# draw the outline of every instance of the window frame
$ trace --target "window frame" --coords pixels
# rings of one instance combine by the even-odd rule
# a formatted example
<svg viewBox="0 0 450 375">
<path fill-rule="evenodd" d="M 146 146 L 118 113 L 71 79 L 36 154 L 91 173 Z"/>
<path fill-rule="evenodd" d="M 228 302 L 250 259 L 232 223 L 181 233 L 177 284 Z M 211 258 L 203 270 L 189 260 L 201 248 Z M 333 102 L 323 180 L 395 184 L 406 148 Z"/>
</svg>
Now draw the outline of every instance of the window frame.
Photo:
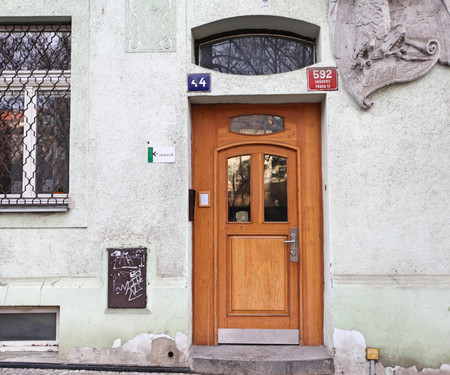
<svg viewBox="0 0 450 375">
<path fill-rule="evenodd" d="M 0 314 L 15 314 L 25 313 L 29 314 L 50 313 L 55 313 L 55 340 L 34 340 L 4 341 L 0 341 L 0 352 L 22 351 L 57 352 L 59 351 L 59 330 L 60 314 L 59 307 L 0 307 Z"/>
<path fill-rule="evenodd" d="M 37 118 L 38 114 L 37 91 L 71 91 L 71 69 L 66 70 L 5 70 L 0 73 L 0 91 L 22 91 L 24 98 L 24 108 L 23 112 L 24 126 L 23 148 L 30 150 L 27 154 L 23 152 L 22 177 L 22 193 L 14 193 L 0 194 L 0 212 L 66 212 L 69 208 L 69 192 L 63 193 L 36 193 L 36 173 L 37 167 L 36 163 L 37 157 L 36 153 L 38 141 L 34 134 L 37 134 Z M 11 31 L 11 28 L 17 27 L 24 31 L 37 32 L 58 31 L 71 33 L 71 25 L 55 23 L 43 25 L 34 24 L 14 24 L 0 24 L 0 32 Z M 68 171 L 70 182 L 70 159 Z M 70 107 L 73 101 L 70 100 Z M 32 176 L 31 179 L 25 176 Z"/>
</svg>

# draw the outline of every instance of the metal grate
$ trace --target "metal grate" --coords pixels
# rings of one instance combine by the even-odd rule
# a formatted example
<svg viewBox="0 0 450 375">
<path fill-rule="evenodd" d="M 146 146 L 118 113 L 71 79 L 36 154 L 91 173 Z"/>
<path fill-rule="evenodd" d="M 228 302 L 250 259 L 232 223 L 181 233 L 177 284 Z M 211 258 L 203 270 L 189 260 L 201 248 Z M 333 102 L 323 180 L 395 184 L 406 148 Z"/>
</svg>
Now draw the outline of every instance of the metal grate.
<svg viewBox="0 0 450 375">
<path fill-rule="evenodd" d="M 300 69 L 306 66 L 314 64 L 315 56 L 315 45 L 313 41 L 307 41 L 297 37 L 272 34 L 256 33 L 239 35 L 233 35 L 224 37 L 220 37 L 203 42 L 198 41 L 199 47 L 199 65 L 220 72 L 232 74 L 249 75 L 265 75 L 282 73 Z"/>
<path fill-rule="evenodd" d="M 70 26 L 66 25 L 8 25 L 0 27 L 0 211 L 66 210 L 68 206 L 69 180 L 70 96 L 71 42 Z"/>
</svg>

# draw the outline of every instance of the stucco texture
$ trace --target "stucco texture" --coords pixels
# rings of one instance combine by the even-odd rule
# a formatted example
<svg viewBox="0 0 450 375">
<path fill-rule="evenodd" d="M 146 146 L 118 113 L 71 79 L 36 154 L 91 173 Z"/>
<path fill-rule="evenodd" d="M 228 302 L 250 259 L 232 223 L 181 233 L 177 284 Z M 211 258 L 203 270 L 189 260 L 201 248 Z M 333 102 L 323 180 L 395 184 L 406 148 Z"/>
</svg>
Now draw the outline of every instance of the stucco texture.
<svg viewBox="0 0 450 375">
<path fill-rule="evenodd" d="M 388 87 L 374 94 L 375 106 L 368 111 L 362 111 L 344 94 L 329 101 L 328 150 L 328 200 L 330 207 L 330 246 L 332 255 L 334 327 L 361 331 L 370 345 L 382 347 L 382 364 L 438 368 L 443 363 L 449 363 L 448 353 L 450 332 L 448 327 L 449 275 L 450 175 L 450 160 L 447 153 L 450 148 L 450 121 L 448 88 L 450 76 L 448 67 L 435 66 L 429 74 L 416 82 Z M 340 107 L 340 116 L 330 115 Z"/>
<path fill-rule="evenodd" d="M 448 274 L 449 265 L 448 248 L 448 227 L 450 223 L 450 160 L 447 155 L 450 145 L 450 105 L 447 87 L 450 81 L 449 67 L 436 66 L 427 76 L 415 82 L 389 87 L 376 94 L 376 104 L 370 111 L 361 111 L 351 102 L 330 103 L 330 110 L 340 108 L 340 116 L 329 116 L 328 136 L 329 196 L 333 212 L 330 218 L 333 229 L 332 244 L 335 258 L 333 272 L 339 274 Z"/>
</svg>

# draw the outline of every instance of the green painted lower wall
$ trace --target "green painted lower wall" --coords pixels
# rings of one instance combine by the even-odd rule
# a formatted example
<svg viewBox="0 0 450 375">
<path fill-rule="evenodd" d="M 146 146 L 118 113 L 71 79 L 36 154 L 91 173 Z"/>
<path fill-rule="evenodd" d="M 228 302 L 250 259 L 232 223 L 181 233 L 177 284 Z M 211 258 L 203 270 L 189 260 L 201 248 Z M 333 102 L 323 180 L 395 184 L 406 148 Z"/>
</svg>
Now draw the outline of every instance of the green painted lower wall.
<svg viewBox="0 0 450 375">
<path fill-rule="evenodd" d="M 334 316 L 335 328 L 360 331 L 365 337 L 367 346 L 380 347 L 380 362 L 385 366 L 393 366 L 398 365 L 404 367 L 416 366 L 420 369 L 425 367 L 434 368 L 439 368 L 441 364 L 450 363 L 450 276 L 420 276 L 416 275 L 396 276 L 377 276 L 348 275 L 334 277 Z"/>
<path fill-rule="evenodd" d="M 164 334 L 174 338 L 178 332 L 188 333 L 188 312 L 187 289 L 185 283 L 180 282 L 174 285 L 167 285 L 149 286 L 147 290 L 148 298 L 147 309 L 128 309 L 124 308 L 112 309 L 107 308 L 107 292 L 100 280 L 95 278 L 74 279 L 63 279 L 47 280 L 43 282 L 26 280 L 22 282 L 16 280 L 2 287 L 0 293 L 1 300 L 6 302 L 5 306 L 17 307 L 24 306 L 56 306 L 60 308 L 59 327 L 59 355 L 64 358 L 74 347 L 111 348 L 115 340 L 120 338 L 122 343 L 144 333 L 157 335 Z"/>
</svg>

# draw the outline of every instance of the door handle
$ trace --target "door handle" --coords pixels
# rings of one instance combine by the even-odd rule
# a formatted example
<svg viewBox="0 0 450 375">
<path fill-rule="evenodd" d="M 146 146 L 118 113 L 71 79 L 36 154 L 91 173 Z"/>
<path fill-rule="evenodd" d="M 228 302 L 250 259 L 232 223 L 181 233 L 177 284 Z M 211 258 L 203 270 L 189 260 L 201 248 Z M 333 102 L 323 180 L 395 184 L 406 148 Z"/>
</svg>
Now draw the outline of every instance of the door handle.
<svg viewBox="0 0 450 375">
<path fill-rule="evenodd" d="M 292 228 L 291 226 L 290 231 L 290 240 L 288 240 L 284 241 L 284 243 L 290 244 L 290 262 L 297 262 L 299 261 L 298 250 L 298 228 L 296 227 Z"/>
</svg>

